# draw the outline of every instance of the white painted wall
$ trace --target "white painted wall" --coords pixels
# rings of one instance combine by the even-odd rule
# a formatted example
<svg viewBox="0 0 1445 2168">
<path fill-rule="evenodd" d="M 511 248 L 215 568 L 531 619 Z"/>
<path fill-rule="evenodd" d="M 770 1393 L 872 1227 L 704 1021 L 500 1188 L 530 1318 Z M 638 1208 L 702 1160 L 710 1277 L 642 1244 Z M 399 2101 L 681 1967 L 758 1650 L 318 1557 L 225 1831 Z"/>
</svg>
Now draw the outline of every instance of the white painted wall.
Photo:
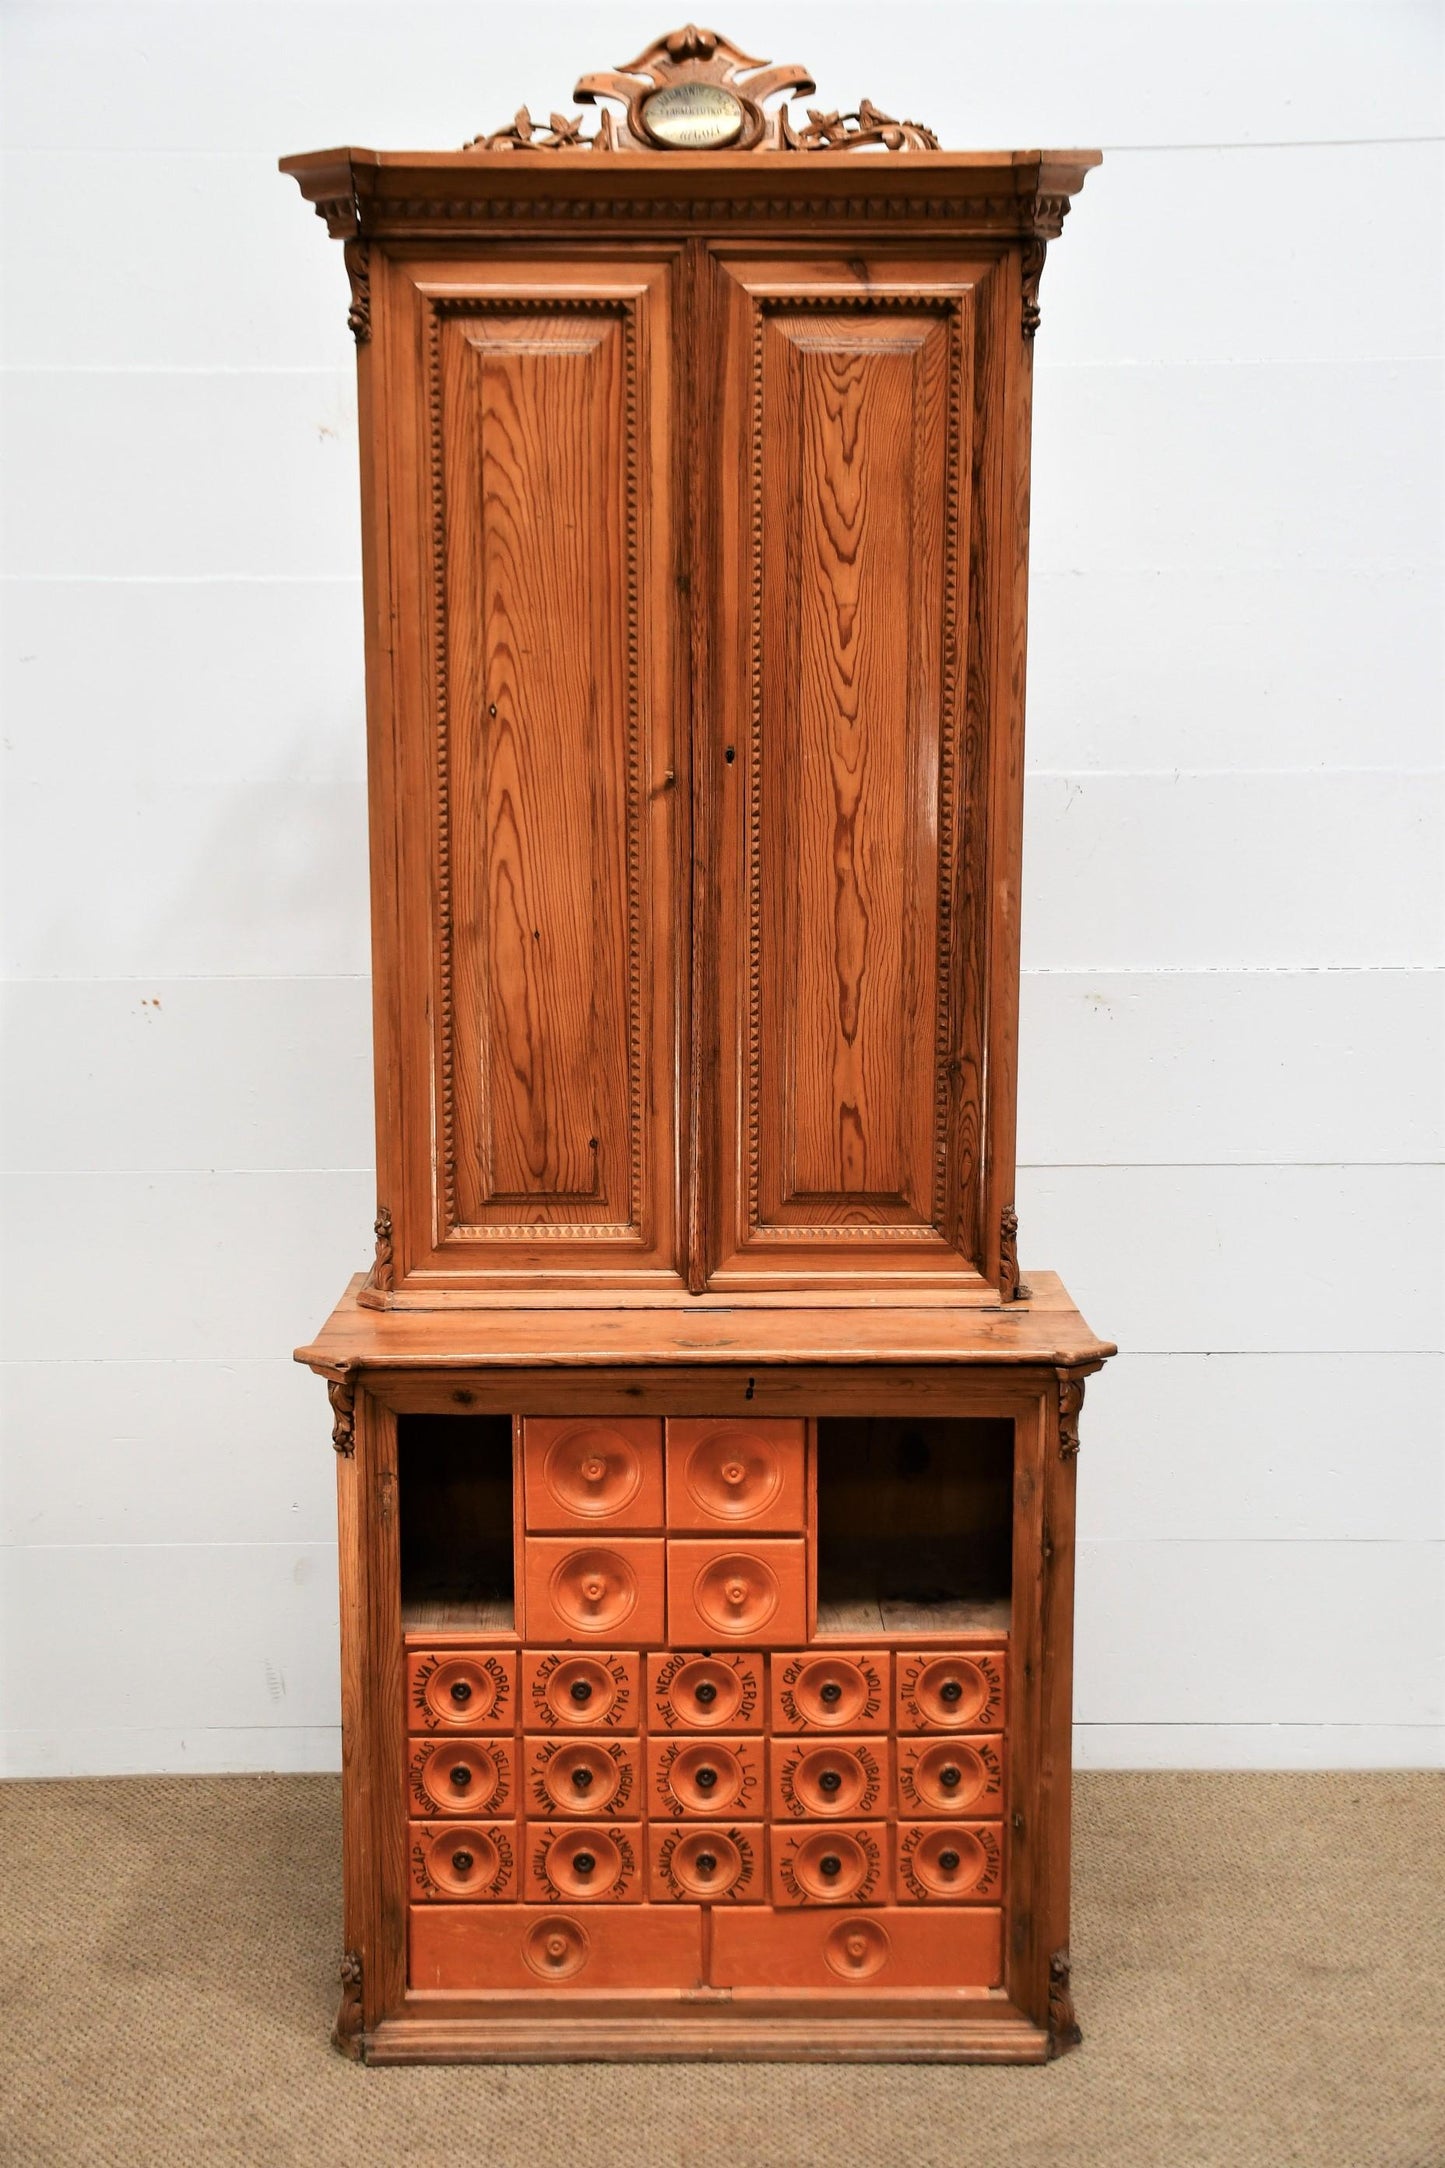
<svg viewBox="0 0 1445 2168">
<path fill-rule="evenodd" d="M 1057 1267 L 1124 1355 L 1089 1391 L 1082 1470 L 1077 1751 L 1085 1764 L 1422 1763 L 1442 1742 L 1442 1134 L 1441 871 L 1441 13 L 1402 5 L 734 5 L 720 25 L 752 50 L 813 65 L 828 104 L 868 95 L 964 144 L 1101 143 L 1107 150 L 1045 272 L 1038 374 L 1020 1208 L 1025 1261 Z M 563 96 L 579 69 L 624 60 L 664 23 L 650 6 L 16 3 L 5 34 L 5 1237 L 8 1254 L 2 1719 L 13 1772 L 333 1766 L 338 1754 L 332 1463 L 322 1391 L 287 1360 L 367 1253 L 372 1201 L 353 355 L 339 252 L 273 164 L 278 153 L 342 142 L 443 146 Z"/>
</svg>

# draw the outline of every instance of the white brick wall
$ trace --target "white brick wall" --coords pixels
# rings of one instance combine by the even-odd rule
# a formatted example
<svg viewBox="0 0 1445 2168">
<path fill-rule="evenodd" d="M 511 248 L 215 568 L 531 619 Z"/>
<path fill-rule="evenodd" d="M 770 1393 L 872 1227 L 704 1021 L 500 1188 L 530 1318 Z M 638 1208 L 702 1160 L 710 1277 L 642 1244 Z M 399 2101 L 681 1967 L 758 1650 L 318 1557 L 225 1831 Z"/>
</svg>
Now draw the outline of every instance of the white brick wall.
<svg viewBox="0 0 1445 2168">
<path fill-rule="evenodd" d="M 1405 5 L 969 4 L 825 8 L 737 0 L 718 24 L 749 49 L 813 66 L 824 104 L 874 101 L 930 122 L 948 144 L 1101 144 L 1106 152 L 1045 271 L 1038 365 L 1020 1199 L 1025 1263 L 1056 1266 L 1123 1355 L 1089 1390 L 1081 1468 L 1078 1754 L 1088 1764 L 1369 1765 L 1440 1757 L 1445 1663 L 1442 1284 L 1441 409 L 1441 13 Z M 579 70 L 624 60 L 665 22 L 631 5 L 10 3 L 4 24 L 5 822 L 4 1241 L 8 1254 L 0 1713 L 13 1772 L 330 1766 L 337 1757 L 332 1461 L 322 1393 L 287 1360 L 366 1254 L 372 1209 L 355 410 L 340 254 L 274 164 L 277 154 L 340 142 L 443 146 L 564 95 Z"/>
</svg>

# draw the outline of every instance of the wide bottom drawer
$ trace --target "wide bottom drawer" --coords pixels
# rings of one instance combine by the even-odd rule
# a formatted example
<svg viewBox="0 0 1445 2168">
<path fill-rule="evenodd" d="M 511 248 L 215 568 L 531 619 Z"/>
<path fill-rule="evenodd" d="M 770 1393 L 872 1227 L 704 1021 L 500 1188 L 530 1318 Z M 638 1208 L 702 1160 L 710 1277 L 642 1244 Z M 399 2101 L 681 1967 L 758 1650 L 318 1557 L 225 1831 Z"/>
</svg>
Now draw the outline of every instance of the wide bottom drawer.
<svg viewBox="0 0 1445 2168">
<path fill-rule="evenodd" d="M 666 1987 L 693 1988 L 701 1984 L 701 1917 L 697 1907 L 671 1905 L 655 1911 L 634 1905 L 559 1907 L 412 1905 L 409 1917 L 409 1984 L 416 1991 L 440 1990 L 481 1992 L 560 1987 L 593 1990 Z"/>
<path fill-rule="evenodd" d="M 1002 1911 L 982 1908 L 935 1913 L 879 1907 L 865 1911 L 714 1911 L 712 1923 L 711 1985 L 742 1991 L 752 1988 L 989 1988 L 1002 1983 Z"/>
</svg>

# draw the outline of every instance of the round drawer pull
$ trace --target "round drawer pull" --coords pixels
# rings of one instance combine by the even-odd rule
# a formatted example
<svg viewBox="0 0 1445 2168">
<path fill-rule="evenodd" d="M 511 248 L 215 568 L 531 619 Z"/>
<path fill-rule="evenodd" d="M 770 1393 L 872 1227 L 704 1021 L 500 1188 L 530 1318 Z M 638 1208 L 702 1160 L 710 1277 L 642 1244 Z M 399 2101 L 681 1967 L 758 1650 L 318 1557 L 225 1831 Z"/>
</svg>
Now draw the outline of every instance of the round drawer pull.
<svg viewBox="0 0 1445 2168">
<path fill-rule="evenodd" d="M 572 1863 L 575 1871 L 581 1875 L 589 1875 L 595 1870 L 596 1862 L 594 1855 L 585 1851 L 580 1851 L 574 1854 Z"/>
<path fill-rule="evenodd" d="M 466 1790 L 472 1782 L 472 1771 L 466 1764 L 457 1764 L 449 1771 L 450 1781 L 457 1790 Z"/>
<path fill-rule="evenodd" d="M 842 1687 L 837 1681 L 827 1681 L 820 1689 L 820 1699 L 826 1704 L 830 1706 L 836 1705 L 842 1698 Z"/>
<path fill-rule="evenodd" d="M 454 1703 L 463 1706 L 469 1702 L 472 1697 L 472 1687 L 465 1679 L 459 1679 L 450 1687 L 450 1697 Z"/>
<path fill-rule="evenodd" d="M 962 1770 L 955 1765 L 950 1764 L 939 1771 L 939 1781 L 941 1785 L 950 1790 L 957 1788 L 962 1781 Z"/>
<path fill-rule="evenodd" d="M 943 1682 L 939 1690 L 941 1699 L 950 1704 L 956 1704 L 962 1697 L 963 1689 L 961 1683 L 957 1680 L 951 1678 Z"/>
<path fill-rule="evenodd" d="M 957 1851 L 950 1849 L 945 1849 L 938 1854 L 938 1865 L 946 1873 L 956 1872 L 960 1865 L 960 1856 Z"/>
<path fill-rule="evenodd" d="M 716 1684 L 710 1680 L 703 1680 L 698 1685 L 695 1691 L 695 1698 L 698 1703 L 709 1708 L 716 1700 L 718 1690 Z"/>
<path fill-rule="evenodd" d="M 840 1789 L 842 1782 L 841 1773 L 835 1769 L 825 1769 L 819 1776 L 818 1781 L 820 1788 L 825 1792 L 830 1794 L 835 1793 Z"/>
<path fill-rule="evenodd" d="M 474 1863 L 474 1855 L 466 1849 L 458 1849 L 452 1855 L 452 1865 L 458 1873 L 464 1875 L 469 1873 Z"/>
<path fill-rule="evenodd" d="M 826 1854 L 818 1862 L 820 1872 L 831 1879 L 837 1876 L 842 1872 L 842 1860 L 835 1854 Z"/>
<path fill-rule="evenodd" d="M 747 1471 L 744 1465 L 736 1461 L 730 1461 L 723 1466 L 720 1472 L 724 1481 L 731 1486 L 735 1487 L 746 1481 Z"/>
<path fill-rule="evenodd" d="M 578 1679 L 571 1684 L 570 1691 L 570 1698 L 579 1705 L 584 1705 L 592 1699 L 593 1688 L 590 1682 L 584 1679 Z"/>
<path fill-rule="evenodd" d="M 584 1766 L 573 1770 L 571 1777 L 571 1782 L 574 1789 L 583 1792 L 589 1790 L 593 1782 L 593 1770 Z"/>
<path fill-rule="evenodd" d="M 713 1853 L 703 1852 L 696 1855 L 694 1864 L 698 1872 L 705 1875 L 710 1875 L 716 1872 L 717 1866 L 717 1858 Z"/>
<path fill-rule="evenodd" d="M 713 1767 L 703 1767 L 696 1771 L 695 1780 L 699 1787 L 706 1791 L 716 1786 L 718 1779 L 718 1772 Z"/>
</svg>

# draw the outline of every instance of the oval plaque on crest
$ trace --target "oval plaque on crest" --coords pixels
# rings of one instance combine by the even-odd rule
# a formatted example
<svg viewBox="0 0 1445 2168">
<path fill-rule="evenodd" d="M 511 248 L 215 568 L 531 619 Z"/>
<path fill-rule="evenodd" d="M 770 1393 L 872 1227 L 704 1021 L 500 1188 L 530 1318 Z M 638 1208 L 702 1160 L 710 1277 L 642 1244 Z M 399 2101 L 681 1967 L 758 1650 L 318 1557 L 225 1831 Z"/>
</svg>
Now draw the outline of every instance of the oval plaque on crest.
<svg viewBox="0 0 1445 2168">
<path fill-rule="evenodd" d="M 717 84 L 697 81 L 675 84 L 656 91 L 642 101 L 638 114 L 649 135 L 662 146 L 678 149 L 719 149 L 737 140 L 743 130 L 745 115 L 741 101 L 730 91 Z"/>
</svg>

